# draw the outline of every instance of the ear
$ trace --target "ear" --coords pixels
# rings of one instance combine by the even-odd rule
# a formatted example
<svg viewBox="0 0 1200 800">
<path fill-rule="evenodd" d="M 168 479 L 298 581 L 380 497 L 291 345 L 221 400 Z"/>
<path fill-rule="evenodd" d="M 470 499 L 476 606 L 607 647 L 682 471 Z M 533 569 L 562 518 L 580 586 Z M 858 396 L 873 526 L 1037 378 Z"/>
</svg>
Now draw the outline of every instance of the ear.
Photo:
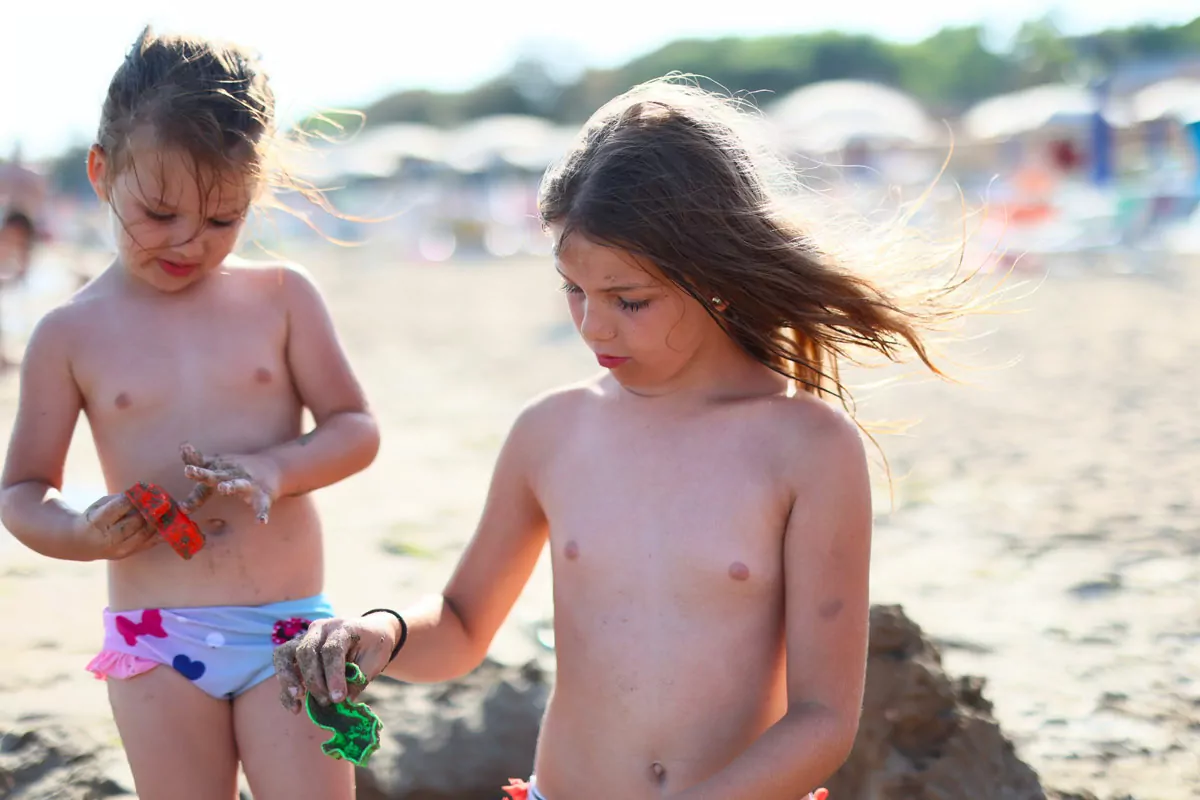
<svg viewBox="0 0 1200 800">
<path fill-rule="evenodd" d="M 87 161 L 87 174 L 94 191 L 101 202 L 108 203 L 109 197 L 107 181 L 110 177 L 108 173 L 109 166 L 104 150 L 98 145 L 92 145 L 88 152 Z"/>
</svg>

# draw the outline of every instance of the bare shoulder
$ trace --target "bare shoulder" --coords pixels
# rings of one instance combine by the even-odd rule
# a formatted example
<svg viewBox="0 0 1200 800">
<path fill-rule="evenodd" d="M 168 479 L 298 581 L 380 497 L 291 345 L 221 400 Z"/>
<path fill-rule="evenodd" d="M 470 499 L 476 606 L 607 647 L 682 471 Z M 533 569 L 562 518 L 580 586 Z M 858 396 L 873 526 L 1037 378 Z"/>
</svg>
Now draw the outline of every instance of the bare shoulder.
<svg viewBox="0 0 1200 800">
<path fill-rule="evenodd" d="M 37 321 L 31 332 L 27 347 L 31 355 L 45 355 L 55 351 L 69 356 L 73 344 L 78 341 L 80 336 L 85 335 L 92 324 L 101 320 L 108 310 L 105 296 L 81 292 L 47 312 Z"/>
<path fill-rule="evenodd" d="M 289 261 L 256 261 L 232 257 L 226 259 L 222 270 L 224 274 L 241 285 L 251 287 L 263 292 L 279 293 L 285 296 L 320 296 L 317 283 L 311 272 L 300 264 Z"/>
<path fill-rule="evenodd" d="M 517 418 L 517 424 L 527 428 L 536 428 L 557 427 L 569 422 L 588 405 L 599 401 L 601 390 L 596 380 L 586 380 L 579 383 L 560 386 L 535 397 L 525 404 Z"/>
<path fill-rule="evenodd" d="M 764 404 L 761 420 L 769 431 L 773 453 L 783 474 L 791 475 L 806 485 L 814 480 L 822 484 L 832 480 L 855 479 L 866 470 L 866 454 L 862 433 L 856 422 L 846 411 L 806 392 L 792 397 L 776 397 Z"/>
<path fill-rule="evenodd" d="M 578 423 L 579 418 L 587 409 L 603 400 L 605 390 L 600 380 L 594 379 L 562 386 L 545 392 L 526 403 L 517 416 L 509 436 L 510 445 L 521 451 L 537 454 L 538 460 L 544 461 Z"/>
</svg>

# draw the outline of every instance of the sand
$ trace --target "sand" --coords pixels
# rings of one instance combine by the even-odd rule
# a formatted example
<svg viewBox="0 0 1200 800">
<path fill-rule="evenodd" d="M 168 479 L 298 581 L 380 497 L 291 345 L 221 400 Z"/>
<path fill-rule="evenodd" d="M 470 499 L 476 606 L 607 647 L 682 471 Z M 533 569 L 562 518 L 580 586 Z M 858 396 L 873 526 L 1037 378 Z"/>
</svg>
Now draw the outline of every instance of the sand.
<svg viewBox="0 0 1200 800">
<path fill-rule="evenodd" d="M 863 393 L 860 414 L 867 419 L 921 418 L 906 435 L 880 437 L 894 473 L 894 507 L 879 468 L 872 600 L 903 604 L 907 613 L 942 643 L 949 673 L 985 675 L 998 719 L 1048 785 L 1165 800 L 1200 797 L 1200 488 L 1200 420 L 1195 413 L 1199 393 L 1200 325 L 1190 312 L 1200 296 L 1200 264 L 1173 264 L 1150 276 L 1054 271 L 1011 314 L 975 320 L 969 332 L 988 334 L 957 350 L 965 386 L 920 379 Z M 435 264 L 395 264 L 378 248 L 339 252 L 324 248 L 287 252 L 311 267 L 322 285 L 348 351 L 371 399 L 383 430 L 383 449 L 371 470 L 317 494 L 327 525 L 327 589 L 345 614 L 386 603 L 399 606 L 441 586 L 476 522 L 494 458 L 515 413 L 536 393 L 589 374 L 595 364 L 573 333 L 548 260 Z M 67 717 L 115 743 L 104 687 L 82 669 L 101 641 L 104 567 L 45 560 L 5 537 L 0 540 L 0 615 L 10 621 L 0 672 L 0 720 L 30 713 Z M 495 645 L 493 655 L 504 662 L 551 655 L 536 639 L 551 614 L 548 565 L 544 558 Z M 81 422 L 68 464 L 67 494 L 81 509 L 104 490 L 85 422 Z M 65 280 L 40 279 L 37 291 L 4 303 L 28 302 L 21 316 L 30 320 L 70 288 Z M 0 378 L 0 433 L 7 438 L 16 408 L 17 381 Z M 42 268 L 53 272 L 66 255 L 49 253 Z"/>
</svg>

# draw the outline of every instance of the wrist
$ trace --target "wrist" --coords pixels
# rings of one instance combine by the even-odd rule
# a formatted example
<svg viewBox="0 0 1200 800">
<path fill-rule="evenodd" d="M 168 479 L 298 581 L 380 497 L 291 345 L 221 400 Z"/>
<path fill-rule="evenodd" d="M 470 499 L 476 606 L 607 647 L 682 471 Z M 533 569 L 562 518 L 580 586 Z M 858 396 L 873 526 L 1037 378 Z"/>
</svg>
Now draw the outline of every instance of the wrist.
<svg viewBox="0 0 1200 800">
<path fill-rule="evenodd" d="M 264 462 L 266 473 L 263 480 L 267 492 L 272 502 L 291 493 L 285 490 L 285 466 L 282 458 L 273 449 L 265 453 Z"/>
<path fill-rule="evenodd" d="M 406 643 L 408 635 L 408 626 L 403 616 L 393 610 L 385 608 L 376 608 L 363 613 L 363 618 L 373 615 L 388 615 L 393 617 L 392 626 L 392 649 L 387 663 L 390 665 L 395 659 Z"/>
<path fill-rule="evenodd" d="M 72 512 L 72 519 L 64 537 L 64 543 L 63 552 L 61 557 L 65 560 L 88 562 L 99 560 L 100 556 L 95 551 L 93 545 L 92 527 L 85 514 L 80 512 Z"/>
<path fill-rule="evenodd" d="M 281 453 L 282 445 L 277 445 L 254 453 L 246 458 L 254 481 L 270 498 L 272 502 L 290 494 L 290 487 L 285 485 L 286 462 L 285 454 Z"/>
</svg>

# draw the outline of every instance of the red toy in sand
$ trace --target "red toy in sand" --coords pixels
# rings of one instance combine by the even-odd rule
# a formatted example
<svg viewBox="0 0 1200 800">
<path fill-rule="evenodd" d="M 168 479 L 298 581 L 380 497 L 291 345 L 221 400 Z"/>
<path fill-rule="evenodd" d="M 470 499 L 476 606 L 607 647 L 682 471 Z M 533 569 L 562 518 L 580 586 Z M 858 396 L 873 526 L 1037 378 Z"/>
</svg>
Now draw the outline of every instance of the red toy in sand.
<svg viewBox="0 0 1200 800">
<path fill-rule="evenodd" d="M 203 548 L 205 541 L 205 536 L 199 528 L 184 512 L 179 505 L 164 489 L 154 484 L 139 482 L 125 492 L 125 496 L 151 526 L 157 529 L 159 533 L 182 558 L 189 559 Z"/>
</svg>

